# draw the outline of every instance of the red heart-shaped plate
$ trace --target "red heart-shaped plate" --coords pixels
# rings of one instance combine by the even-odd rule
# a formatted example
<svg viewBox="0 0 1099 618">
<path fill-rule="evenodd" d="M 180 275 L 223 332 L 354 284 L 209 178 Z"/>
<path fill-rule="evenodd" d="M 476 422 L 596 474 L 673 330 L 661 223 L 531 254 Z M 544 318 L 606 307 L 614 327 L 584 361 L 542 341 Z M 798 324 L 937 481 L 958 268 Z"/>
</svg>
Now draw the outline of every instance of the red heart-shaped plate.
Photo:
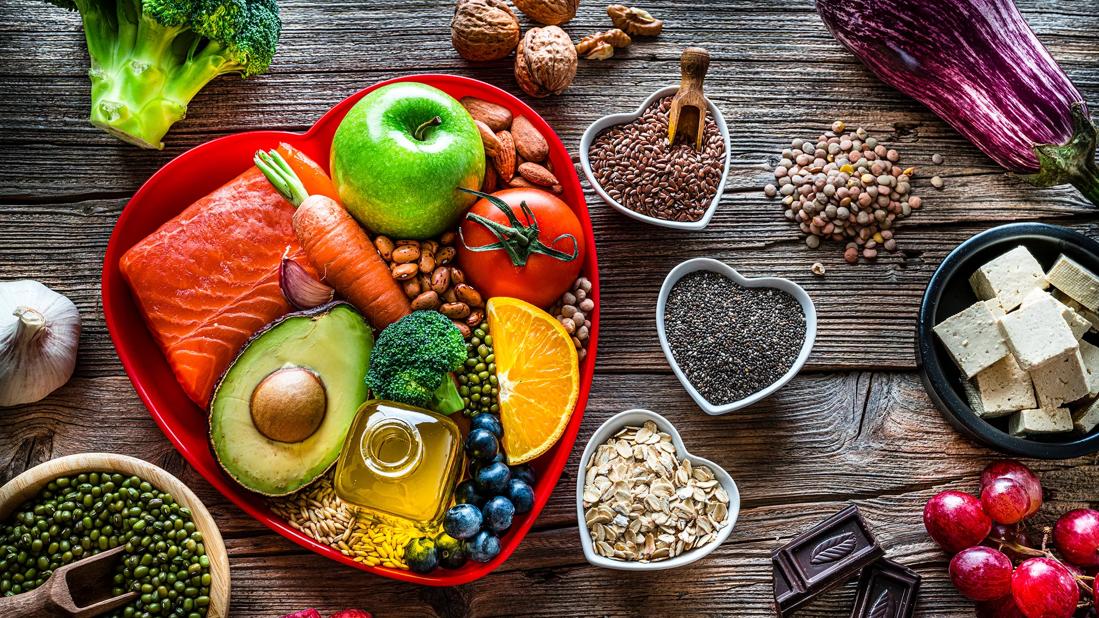
<svg viewBox="0 0 1099 618">
<path fill-rule="evenodd" d="M 408 76 L 375 84 L 338 103 L 304 134 L 275 131 L 257 131 L 226 136 L 191 149 L 165 165 L 142 186 L 125 207 L 115 227 L 106 252 L 102 279 L 103 307 L 107 326 L 123 365 L 135 389 L 164 433 L 181 453 L 214 487 L 254 518 L 298 544 L 338 562 L 387 577 L 422 584 L 441 586 L 461 585 L 484 576 L 502 564 L 516 548 L 545 505 L 567 461 L 578 432 L 592 380 L 598 328 L 598 275 L 594 236 L 581 187 L 571 157 L 557 135 L 541 117 L 519 99 L 491 85 L 466 77 L 428 74 Z M 559 443 L 533 463 L 537 474 L 534 509 L 517 519 L 501 540 L 502 549 L 498 557 L 486 564 L 470 563 L 455 571 L 439 569 L 427 575 L 358 563 L 292 528 L 269 509 L 264 498 L 241 487 L 220 468 L 209 447 L 207 413 L 191 402 L 177 382 L 167 362 L 144 323 L 143 318 L 119 269 L 119 259 L 128 249 L 197 200 L 250 167 L 255 150 L 273 148 L 280 142 L 287 142 L 327 167 L 333 132 L 354 103 L 379 86 L 401 81 L 416 81 L 435 86 L 454 97 L 473 96 L 508 107 L 514 114 L 526 116 L 550 143 L 550 159 L 563 188 L 563 199 L 574 209 L 584 226 L 586 252 L 583 272 L 592 282 L 592 295 L 597 307 L 592 314 L 588 354 L 580 366 L 581 390 L 574 414 Z"/>
</svg>

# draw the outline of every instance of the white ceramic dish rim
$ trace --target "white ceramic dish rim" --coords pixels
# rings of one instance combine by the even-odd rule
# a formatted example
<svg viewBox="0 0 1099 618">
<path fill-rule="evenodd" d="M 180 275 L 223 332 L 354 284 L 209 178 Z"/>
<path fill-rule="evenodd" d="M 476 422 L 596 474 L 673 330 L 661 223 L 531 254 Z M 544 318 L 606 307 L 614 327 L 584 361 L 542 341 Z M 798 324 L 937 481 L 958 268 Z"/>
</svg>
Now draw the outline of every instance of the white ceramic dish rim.
<svg viewBox="0 0 1099 618">
<path fill-rule="evenodd" d="M 627 123 L 639 117 L 655 100 L 678 91 L 679 86 L 674 85 L 659 89 L 647 98 L 635 111 L 604 116 L 591 124 L 582 136 L 580 143 L 580 154 L 581 166 L 589 184 L 608 205 L 629 217 L 652 225 L 681 230 L 702 230 L 707 226 L 717 209 L 723 196 L 729 172 L 731 155 L 731 141 L 727 125 L 720 110 L 708 97 L 709 108 L 724 142 L 726 155 L 723 172 L 714 198 L 701 219 L 690 222 L 670 221 L 644 215 L 624 207 L 606 193 L 592 172 L 589 157 L 590 146 L 598 134 L 614 125 Z"/>
<path fill-rule="evenodd" d="M 594 566 L 617 570 L 638 571 L 654 571 L 675 568 L 692 563 L 708 555 L 728 538 L 737 522 L 741 502 L 738 488 L 735 482 L 724 468 L 707 459 L 693 455 L 687 450 L 677 429 L 663 416 L 646 409 L 631 409 L 619 413 L 607 420 L 593 433 L 584 450 L 577 475 L 576 503 L 582 549 L 586 560 Z M 661 430 L 671 435 L 678 457 L 689 459 L 693 465 L 704 465 L 710 468 L 729 496 L 728 525 L 718 531 L 717 537 L 709 543 L 668 560 L 645 563 L 614 560 L 600 556 L 596 553 L 584 522 L 583 492 L 586 464 L 598 446 L 624 426 L 629 425 L 641 426 L 647 420 L 654 421 Z"/>
<path fill-rule="evenodd" d="M 771 395 L 795 377 L 807 361 L 815 342 L 817 321 L 814 303 L 809 295 L 801 286 L 787 279 L 774 277 L 746 278 L 726 263 L 710 258 L 694 258 L 681 263 L 671 270 L 663 282 L 657 301 L 656 317 L 658 337 L 662 349 L 674 373 L 695 402 L 709 415 L 722 415 L 751 405 Z M 781 378 L 766 388 L 740 400 L 721 405 L 713 405 L 695 389 L 677 363 L 668 344 L 664 324 L 665 310 L 668 296 L 674 284 L 685 275 L 700 270 L 709 270 L 726 276 L 744 287 L 769 287 L 787 292 L 799 302 L 806 319 L 806 335 L 799 354 L 792 366 Z"/>
</svg>

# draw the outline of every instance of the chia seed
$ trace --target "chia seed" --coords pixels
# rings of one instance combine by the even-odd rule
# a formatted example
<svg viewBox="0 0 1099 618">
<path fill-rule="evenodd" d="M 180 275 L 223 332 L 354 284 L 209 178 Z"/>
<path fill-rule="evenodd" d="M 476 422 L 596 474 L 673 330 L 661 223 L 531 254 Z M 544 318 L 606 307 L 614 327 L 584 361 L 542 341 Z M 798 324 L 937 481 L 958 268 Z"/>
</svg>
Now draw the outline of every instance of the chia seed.
<svg viewBox="0 0 1099 618">
<path fill-rule="evenodd" d="M 806 321 L 799 302 L 787 292 L 771 288 L 747 288 L 720 274 L 709 271 L 697 271 L 686 275 L 675 284 L 668 297 L 664 315 L 666 337 L 674 359 L 690 382 L 706 400 L 715 405 L 728 404 L 756 393 L 779 380 L 794 365 L 805 339 Z"/>
</svg>

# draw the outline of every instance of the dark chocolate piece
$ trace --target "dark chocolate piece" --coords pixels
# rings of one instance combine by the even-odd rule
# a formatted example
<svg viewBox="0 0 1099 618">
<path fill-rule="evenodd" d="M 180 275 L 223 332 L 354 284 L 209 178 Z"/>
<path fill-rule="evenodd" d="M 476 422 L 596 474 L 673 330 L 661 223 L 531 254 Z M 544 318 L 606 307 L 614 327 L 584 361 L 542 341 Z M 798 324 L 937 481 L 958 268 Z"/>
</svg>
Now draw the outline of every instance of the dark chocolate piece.
<svg viewBox="0 0 1099 618">
<path fill-rule="evenodd" d="M 883 556 L 884 552 L 873 537 L 855 505 L 851 505 L 840 512 L 803 533 L 772 553 L 776 610 L 780 617 L 805 604 L 820 594 L 850 579 L 864 567 Z"/>
<path fill-rule="evenodd" d="M 898 563 L 883 558 L 864 568 L 860 576 L 852 618 L 910 618 L 914 614 L 921 578 L 919 574 Z"/>
</svg>

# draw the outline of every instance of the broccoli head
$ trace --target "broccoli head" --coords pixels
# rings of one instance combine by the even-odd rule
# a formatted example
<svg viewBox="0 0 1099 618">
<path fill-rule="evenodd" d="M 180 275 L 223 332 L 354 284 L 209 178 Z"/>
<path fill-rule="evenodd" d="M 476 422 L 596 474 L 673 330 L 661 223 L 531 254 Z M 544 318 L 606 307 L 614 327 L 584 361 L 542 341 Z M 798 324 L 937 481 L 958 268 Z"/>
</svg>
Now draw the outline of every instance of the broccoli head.
<svg viewBox="0 0 1099 618">
<path fill-rule="evenodd" d="M 416 311 L 384 329 L 373 346 L 366 383 L 376 397 L 431 409 L 448 414 L 461 410 L 464 404 L 449 373 L 461 367 L 467 356 L 466 347 L 463 335 L 448 318 L 435 311 Z"/>
<path fill-rule="evenodd" d="M 189 102 L 210 81 L 221 74 L 237 74 L 246 77 L 266 71 L 273 57 L 281 30 L 277 0 L 48 0 L 51 4 L 77 11 L 81 14 L 89 54 L 92 104 L 90 122 L 123 140 L 147 148 L 163 148 L 162 139 L 173 123 L 185 117 Z"/>
</svg>

